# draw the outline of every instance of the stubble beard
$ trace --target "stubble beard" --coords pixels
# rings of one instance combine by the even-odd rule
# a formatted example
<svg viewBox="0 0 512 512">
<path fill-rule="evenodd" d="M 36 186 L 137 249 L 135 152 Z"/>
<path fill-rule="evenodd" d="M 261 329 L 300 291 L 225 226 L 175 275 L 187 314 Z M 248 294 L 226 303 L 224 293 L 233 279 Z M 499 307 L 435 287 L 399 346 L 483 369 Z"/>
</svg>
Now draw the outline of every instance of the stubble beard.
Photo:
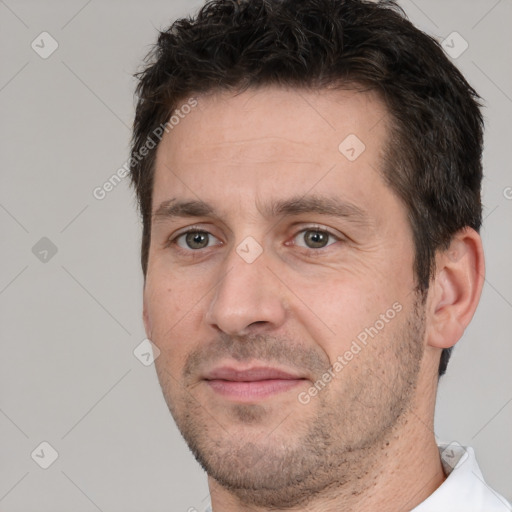
<svg viewBox="0 0 512 512">
<path fill-rule="evenodd" d="M 183 387 L 181 393 L 171 392 L 171 386 L 176 388 L 176 382 L 169 382 L 164 368 L 156 367 L 166 401 L 180 431 L 196 459 L 211 478 L 246 505 L 282 509 L 294 506 L 306 506 L 320 495 L 334 495 L 342 486 L 351 485 L 353 492 L 363 492 L 367 483 L 364 478 L 369 472 L 381 447 L 401 428 L 415 392 L 422 357 L 425 328 L 424 305 L 418 300 L 408 317 L 390 337 L 373 339 L 340 374 L 337 378 L 306 405 L 296 402 L 300 415 L 293 411 L 270 411 L 266 405 L 227 404 L 229 415 L 223 413 L 221 422 L 215 418 L 215 411 L 195 399 L 192 390 Z M 268 361 L 283 360 L 289 347 L 283 341 L 261 336 L 257 345 L 223 340 L 223 349 L 230 345 L 230 354 L 241 360 L 248 355 Z M 268 430 L 268 435 L 258 436 L 245 435 L 243 430 L 260 425 Z M 314 359 L 318 370 L 321 360 L 317 354 L 303 353 L 303 361 Z M 392 372 L 382 373 L 383 365 L 391 365 Z M 296 362 L 299 348 L 295 347 L 293 357 Z M 331 365 L 323 360 L 323 372 Z M 344 387 L 340 393 L 338 377 Z M 271 412 L 278 417 L 268 418 Z M 306 415 L 304 408 L 311 408 Z M 275 358 L 278 351 L 283 353 Z"/>
</svg>

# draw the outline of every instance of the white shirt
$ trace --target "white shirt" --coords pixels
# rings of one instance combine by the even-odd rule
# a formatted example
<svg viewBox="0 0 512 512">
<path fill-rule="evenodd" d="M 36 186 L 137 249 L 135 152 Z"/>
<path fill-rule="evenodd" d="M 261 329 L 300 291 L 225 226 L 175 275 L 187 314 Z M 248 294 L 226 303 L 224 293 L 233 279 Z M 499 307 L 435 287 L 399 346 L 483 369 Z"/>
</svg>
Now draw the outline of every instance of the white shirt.
<svg viewBox="0 0 512 512">
<path fill-rule="evenodd" d="M 443 466 L 447 478 L 437 490 L 418 506 L 410 512 L 512 512 L 512 505 L 505 498 L 490 488 L 485 482 L 476 460 L 473 448 L 469 447 L 464 447 L 455 442 L 448 444 L 442 444 L 438 445 Z M 210 505 L 204 512 L 212 512 Z"/>
<path fill-rule="evenodd" d="M 507 512 L 512 511 L 512 505 L 502 496 L 492 489 L 486 484 L 476 460 L 473 448 L 469 447 L 464 447 L 455 442 L 454 443 L 438 445 L 444 470 L 447 477 L 441 486 L 423 502 L 410 512 Z"/>
</svg>

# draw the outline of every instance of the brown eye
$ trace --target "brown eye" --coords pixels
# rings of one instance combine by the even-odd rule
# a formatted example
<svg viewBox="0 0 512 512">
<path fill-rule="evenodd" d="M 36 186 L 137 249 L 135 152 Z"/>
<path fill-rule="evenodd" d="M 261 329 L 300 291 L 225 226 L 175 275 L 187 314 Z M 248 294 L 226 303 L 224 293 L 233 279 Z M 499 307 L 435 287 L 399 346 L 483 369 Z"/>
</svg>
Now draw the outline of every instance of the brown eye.
<svg viewBox="0 0 512 512">
<path fill-rule="evenodd" d="M 207 233 L 201 232 L 194 232 L 186 234 L 186 243 L 189 248 L 194 249 L 201 249 L 207 247 L 209 242 L 209 238 Z"/>
<path fill-rule="evenodd" d="M 297 234 L 295 238 L 295 244 L 301 247 L 309 249 L 321 249 L 328 246 L 337 241 L 336 237 L 332 234 L 326 231 L 317 229 L 306 229 Z"/>
<path fill-rule="evenodd" d="M 185 249 L 194 250 L 198 250 L 206 248 L 212 245 L 217 240 L 214 236 L 207 232 L 203 231 L 191 231 L 184 233 L 176 238 L 176 243 L 180 248 Z"/>
<path fill-rule="evenodd" d="M 311 248 L 321 248 L 326 246 L 329 238 L 329 236 L 327 233 L 319 231 L 311 231 L 309 230 L 304 233 L 304 240 L 307 246 Z"/>
</svg>

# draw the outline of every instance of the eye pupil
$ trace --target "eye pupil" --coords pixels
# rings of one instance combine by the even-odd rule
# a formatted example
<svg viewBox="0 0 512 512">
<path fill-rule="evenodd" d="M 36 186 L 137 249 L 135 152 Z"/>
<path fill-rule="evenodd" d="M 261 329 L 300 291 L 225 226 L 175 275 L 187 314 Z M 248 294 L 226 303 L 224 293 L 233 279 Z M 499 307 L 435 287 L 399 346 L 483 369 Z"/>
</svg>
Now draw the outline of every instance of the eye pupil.
<svg viewBox="0 0 512 512">
<path fill-rule="evenodd" d="M 186 244 L 192 249 L 199 249 L 204 248 L 208 246 L 209 238 L 207 233 L 203 232 L 191 232 L 186 235 Z"/>
<path fill-rule="evenodd" d="M 328 241 L 328 234 L 320 231 L 314 231 L 310 230 L 305 232 L 305 239 L 306 245 L 311 248 L 321 248 L 326 246 Z"/>
</svg>

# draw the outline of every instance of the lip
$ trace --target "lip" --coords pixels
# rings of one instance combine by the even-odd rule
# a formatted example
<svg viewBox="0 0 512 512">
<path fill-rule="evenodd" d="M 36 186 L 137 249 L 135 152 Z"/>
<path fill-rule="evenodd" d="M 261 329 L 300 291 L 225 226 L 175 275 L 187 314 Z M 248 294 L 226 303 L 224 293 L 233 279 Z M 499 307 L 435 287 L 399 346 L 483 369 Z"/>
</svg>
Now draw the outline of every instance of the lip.
<svg viewBox="0 0 512 512">
<path fill-rule="evenodd" d="M 252 367 L 244 369 L 240 368 L 235 368 L 227 366 L 223 366 L 212 370 L 205 375 L 205 380 L 222 380 L 238 382 L 252 382 L 257 381 L 278 379 L 281 380 L 291 380 L 302 379 L 302 377 L 287 372 L 278 368 L 266 367 Z"/>
<path fill-rule="evenodd" d="M 216 393 L 228 399 L 239 402 L 253 402 L 279 394 L 289 390 L 304 382 L 305 378 L 277 368 L 265 367 L 236 368 L 227 366 L 223 366 L 212 370 L 205 375 L 204 380 L 209 387 Z"/>
</svg>

